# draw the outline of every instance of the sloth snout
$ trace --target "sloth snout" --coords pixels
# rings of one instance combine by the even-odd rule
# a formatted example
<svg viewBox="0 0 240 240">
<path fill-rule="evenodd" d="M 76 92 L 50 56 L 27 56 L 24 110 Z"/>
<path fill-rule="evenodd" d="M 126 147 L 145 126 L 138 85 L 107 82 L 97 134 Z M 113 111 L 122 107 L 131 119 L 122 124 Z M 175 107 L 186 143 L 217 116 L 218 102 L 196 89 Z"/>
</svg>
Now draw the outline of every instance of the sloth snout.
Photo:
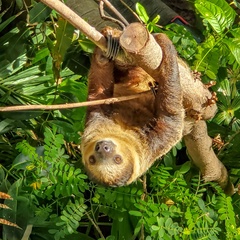
<svg viewBox="0 0 240 240">
<path fill-rule="evenodd" d="M 104 155 L 113 153 L 115 145 L 114 144 L 112 141 L 108 141 L 104 140 L 105 141 L 100 141 L 96 143 L 95 148 L 95 152 L 101 154 L 103 154 Z"/>
</svg>

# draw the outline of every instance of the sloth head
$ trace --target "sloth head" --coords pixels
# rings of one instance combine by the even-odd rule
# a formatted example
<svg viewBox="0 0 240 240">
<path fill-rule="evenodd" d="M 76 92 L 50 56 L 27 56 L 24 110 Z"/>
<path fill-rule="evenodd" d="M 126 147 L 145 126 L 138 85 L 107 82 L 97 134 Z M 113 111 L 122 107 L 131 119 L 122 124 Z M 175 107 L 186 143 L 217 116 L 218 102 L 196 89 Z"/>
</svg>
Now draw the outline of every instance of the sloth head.
<svg viewBox="0 0 240 240">
<path fill-rule="evenodd" d="M 136 179 L 139 175 L 139 168 L 140 164 L 139 153 L 137 152 L 131 137 L 122 133 L 123 134 L 111 132 L 106 137 L 106 132 L 100 135 L 105 135 L 101 138 L 99 137 L 99 131 L 93 136 L 92 134 L 83 136 L 81 145 L 82 157 L 83 163 L 87 172 L 88 176 L 95 182 L 99 184 L 113 187 L 127 185 Z"/>
</svg>

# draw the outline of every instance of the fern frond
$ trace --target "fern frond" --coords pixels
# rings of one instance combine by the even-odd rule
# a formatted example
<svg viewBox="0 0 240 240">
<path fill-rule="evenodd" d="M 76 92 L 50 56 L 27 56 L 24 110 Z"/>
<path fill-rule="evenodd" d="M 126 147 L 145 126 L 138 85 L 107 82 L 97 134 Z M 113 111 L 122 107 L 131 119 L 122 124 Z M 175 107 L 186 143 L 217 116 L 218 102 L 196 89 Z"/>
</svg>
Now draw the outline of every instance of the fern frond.
<svg viewBox="0 0 240 240">
<path fill-rule="evenodd" d="M 45 195 L 49 197 L 50 197 L 53 193 L 55 197 L 64 196 L 64 197 L 73 195 L 78 196 L 82 196 L 82 193 L 86 191 L 89 187 L 86 181 L 84 180 L 88 177 L 84 174 L 82 172 L 79 168 L 75 169 L 74 167 L 69 165 L 69 163 L 61 162 L 57 163 L 55 163 L 48 171 L 48 176 L 44 177 L 43 185 L 42 187 L 45 191 Z"/>
<path fill-rule="evenodd" d="M 237 228 L 236 224 L 235 213 L 232 205 L 232 201 L 231 197 L 224 195 L 226 194 L 221 194 L 216 198 L 217 202 L 216 207 L 219 215 L 219 219 L 224 222 L 225 225 L 226 237 L 227 240 L 234 239 L 239 239 L 240 235 L 240 233 L 237 232 Z"/>
<path fill-rule="evenodd" d="M 62 215 L 59 217 L 59 221 L 55 224 L 61 229 L 57 230 L 53 229 L 49 231 L 54 234 L 54 238 L 56 239 L 65 238 L 66 235 L 70 235 L 74 233 L 76 233 L 76 231 L 82 218 L 85 214 L 87 207 L 84 203 L 84 198 L 79 198 L 81 199 L 75 199 L 75 201 L 73 202 L 69 202 L 66 206 L 62 211 Z"/>
<path fill-rule="evenodd" d="M 17 143 L 16 148 L 18 151 L 27 156 L 28 156 L 31 161 L 33 161 L 37 159 L 38 158 L 38 154 L 36 152 L 36 148 L 31 146 L 26 140 L 22 140 L 24 141 Z"/>
<path fill-rule="evenodd" d="M 218 43 L 221 40 L 216 41 L 216 40 L 213 36 L 209 36 L 202 44 L 198 46 L 196 55 L 195 56 L 196 60 L 194 62 L 194 66 L 195 70 L 199 71 L 206 75 L 211 79 L 216 79 L 216 75 L 218 71 L 219 68 L 220 54 L 219 48 L 217 47 Z"/>
</svg>

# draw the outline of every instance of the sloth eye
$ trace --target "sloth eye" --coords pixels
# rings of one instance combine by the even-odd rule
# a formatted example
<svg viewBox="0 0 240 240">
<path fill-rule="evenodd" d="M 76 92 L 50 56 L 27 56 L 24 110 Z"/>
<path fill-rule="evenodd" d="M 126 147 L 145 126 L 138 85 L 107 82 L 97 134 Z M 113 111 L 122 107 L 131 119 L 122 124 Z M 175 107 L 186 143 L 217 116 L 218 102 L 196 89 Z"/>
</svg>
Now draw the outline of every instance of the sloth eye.
<svg viewBox="0 0 240 240">
<path fill-rule="evenodd" d="M 116 164 L 121 164 L 123 161 L 121 156 L 120 155 L 116 155 L 116 157 L 115 155 L 113 159 Z"/>
<path fill-rule="evenodd" d="M 96 163 L 96 160 L 94 156 L 90 156 L 89 159 L 89 163 L 93 165 L 94 164 Z"/>
</svg>

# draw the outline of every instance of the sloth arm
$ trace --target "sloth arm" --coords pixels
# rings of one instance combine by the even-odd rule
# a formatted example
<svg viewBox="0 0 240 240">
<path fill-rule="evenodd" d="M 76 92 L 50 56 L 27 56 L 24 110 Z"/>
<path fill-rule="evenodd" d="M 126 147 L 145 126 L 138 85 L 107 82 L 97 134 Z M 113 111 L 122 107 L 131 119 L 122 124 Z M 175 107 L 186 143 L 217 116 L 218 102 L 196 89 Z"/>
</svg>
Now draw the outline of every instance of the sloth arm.
<svg viewBox="0 0 240 240">
<path fill-rule="evenodd" d="M 154 119 L 151 119 L 149 123 L 145 126 L 144 133 L 147 138 L 148 145 L 149 145 L 152 151 L 152 157 L 150 160 L 152 164 L 155 160 L 155 158 L 159 157 L 167 153 L 182 137 L 182 133 L 184 121 L 184 111 L 182 103 L 182 99 L 183 95 L 182 90 L 180 83 L 179 70 L 178 66 L 177 53 L 172 43 L 165 34 L 159 34 L 155 36 L 155 39 L 162 49 L 163 55 L 162 61 L 160 65 L 157 69 L 148 72 L 155 80 L 157 82 L 158 86 L 157 94 L 155 98 L 155 107 L 154 105 L 155 114 Z"/>
<path fill-rule="evenodd" d="M 114 82 L 114 73 L 113 75 L 114 67 L 114 62 L 106 58 L 104 54 L 101 49 L 97 47 L 94 52 L 92 57 L 91 66 L 89 71 L 88 82 L 88 101 L 105 99 L 109 98 L 113 96 Z M 111 110 L 111 106 L 110 105 L 106 105 L 102 104 L 104 105 L 90 106 L 87 109 L 87 121 L 91 118 L 90 114 L 99 113 L 105 115 L 109 114 Z"/>
</svg>

